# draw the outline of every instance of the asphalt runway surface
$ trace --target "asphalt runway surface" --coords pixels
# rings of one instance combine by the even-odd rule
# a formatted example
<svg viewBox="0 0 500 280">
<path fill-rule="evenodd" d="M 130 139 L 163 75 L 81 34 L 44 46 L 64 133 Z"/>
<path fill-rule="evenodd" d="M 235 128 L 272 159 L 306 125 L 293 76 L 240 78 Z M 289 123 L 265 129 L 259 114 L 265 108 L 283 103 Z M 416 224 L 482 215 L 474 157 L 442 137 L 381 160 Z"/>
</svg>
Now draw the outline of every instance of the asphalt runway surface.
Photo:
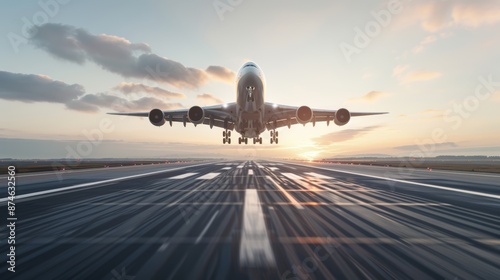
<svg viewBox="0 0 500 280">
<path fill-rule="evenodd" d="M 6 225 L 7 177 L 1 177 L 0 210 L 2 214 L 0 279 L 500 279 L 500 175 L 480 173 L 433 171 L 369 166 L 326 164 L 299 164 L 288 162 L 254 161 L 218 161 L 216 162 L 177 165 L 157 165 L 84 170 L 70 172 L 18 175 L 16 189 L 15 274 L 7 270 L 7 238 L 9 231 Z"/>
</svg>

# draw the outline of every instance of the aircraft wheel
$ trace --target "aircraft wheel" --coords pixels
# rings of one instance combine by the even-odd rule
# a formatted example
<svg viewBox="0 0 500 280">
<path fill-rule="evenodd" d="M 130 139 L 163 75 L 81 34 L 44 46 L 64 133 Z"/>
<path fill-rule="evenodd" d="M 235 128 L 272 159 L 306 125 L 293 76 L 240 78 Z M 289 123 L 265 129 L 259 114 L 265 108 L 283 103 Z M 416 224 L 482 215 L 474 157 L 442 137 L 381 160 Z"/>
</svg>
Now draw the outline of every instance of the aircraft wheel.
<svg viewBox="0 0 500 280">
<path fill-rule="evenodd" d="M 270 139 L 270 144 L 273 144 L 273 138 Z"/>
<path fill-rule="evenodd" d="M 262 137 L 260 137 L 259 142 L 261 145 L 262 143 Z"/>
<path fill-rule="evenodd" d="M 245 140 L 245 144 L 248 144 L 248 138 L 245 138 L 244 142 Z"/>
<path fill-rule="evenodd" d="M 224 138 L 225 136 L 226 138 L 226 132 L 224 131 L 222 133 Z"/>
<path fill-rule="evenodd" d="M 227 134 L 228 137 L 231 137 L 231 131 L 228 131 Z"/>
<path fill-rule="evenodd" d="M 226 138 L 223 138 L 223 144 L 227 143 L 226 142 Z"/>
<path fill-rule="evenodd" d="M 227 141 L 228 144 L 231 144 L 231 138 L 228 138 Z"/>
<path fill-rule="evenodd" d="M 276 144 L 278 144 L 278 138 L 276 138 L 275 141 Z"/>
<path fill-rule="evenodd" d="M 273 137 L 273 131 L 270 131 L 270 137 Z"/>
<path fill-rule="evenodd" d="M 275 134 L 276 137 L 278 137 L 278 131 L 276 131 Z"/>
<path fill-rule="evenodd" d="M 257 139 L 253 138 L 253 144 L 256 144 L 256 140 Z"/>
</svg>

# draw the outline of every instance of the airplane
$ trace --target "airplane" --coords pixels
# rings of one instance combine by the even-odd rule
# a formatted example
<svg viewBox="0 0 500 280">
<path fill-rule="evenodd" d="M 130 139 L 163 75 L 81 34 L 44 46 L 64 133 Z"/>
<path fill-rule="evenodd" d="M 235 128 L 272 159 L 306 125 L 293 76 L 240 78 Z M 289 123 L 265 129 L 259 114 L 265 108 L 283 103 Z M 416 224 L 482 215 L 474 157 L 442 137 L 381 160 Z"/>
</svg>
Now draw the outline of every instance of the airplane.
<svg viewBox="0 0 500 280">
<path fill-rule="evenodd" d="M 248 144 L 248 138 L 253 139 L 253 144 L 262 143 L 261 135 L 266 129 L 270 131 L 270 143 L 278 144 L 278 134 L 277 128 L 299 124 L 305 125 L 311 121 L 313 126 L 318 122 L 326 122 L 327 126 L 332 120 L 337 126 L 342 126 L 348 123 L 352 117 L 385 114 L 387 112 L 351 112 L 344 108 L 336 110 L 320 109 L 312 109 L 305 105 L 297 107 L 264 102 L 265 84 L 264 75 L 260 67 L 255 62 L 247 62 L 239 70 L 236 79 L 236 102 L 207 106 L 193 106 L 189 108 L 170 110 L 153 109 L 149 112 L 116 112 L 107 114 L 143 117 L 148 117 L 151 124 L 159 127 L 168 122 L 171 127 L 173 122 L 182 122 L 185 128 L 188 121 L 196 125 L 201 124 L 224 129 L 222 143 L 231 145 L 231 131 L 235 131 L 241 135 L 238 139 L 239 144 Z"/>
</svg>

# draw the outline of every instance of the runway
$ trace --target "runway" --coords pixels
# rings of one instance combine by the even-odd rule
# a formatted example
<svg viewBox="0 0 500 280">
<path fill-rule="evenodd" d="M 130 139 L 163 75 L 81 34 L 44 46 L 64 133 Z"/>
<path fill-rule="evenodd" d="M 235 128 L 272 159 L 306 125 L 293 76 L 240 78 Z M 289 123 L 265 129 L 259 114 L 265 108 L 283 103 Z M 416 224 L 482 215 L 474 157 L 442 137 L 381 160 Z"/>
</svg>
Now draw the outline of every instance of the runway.
<svg viewBox="0 0 500 280">
<path fill-rule="evenodd" d="M 157 165 L 85 170 L 77 172 L 33 174 L 17 176 L 16 273 L 9 272 L 6 267 L 7 229 L 2 223 L 1 231 L 2 269 L 0 279 L 500 279 L 500 175 L 468 172 L 434 171 L 369 166 L 261 161 L 243 161 L 222 161 L 175 165 Z M 7 213 L 6 199 L 7 189 L 3 182 L 0 198 L 2 217 Z"/>
</svg>

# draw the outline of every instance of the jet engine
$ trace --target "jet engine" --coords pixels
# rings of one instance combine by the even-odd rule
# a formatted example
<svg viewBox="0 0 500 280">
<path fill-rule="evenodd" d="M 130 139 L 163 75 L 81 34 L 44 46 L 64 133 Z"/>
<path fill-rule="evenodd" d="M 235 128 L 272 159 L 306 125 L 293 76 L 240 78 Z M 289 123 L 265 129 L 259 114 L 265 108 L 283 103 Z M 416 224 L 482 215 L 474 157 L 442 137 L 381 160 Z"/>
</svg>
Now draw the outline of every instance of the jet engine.
<svg viewBox="0 0 500 280">
<path fill-rule="evenodd" d="M 313 113 L 310 107 L 306 106 L 302 106 L 298 108 L 296 112 L 296 118 L 299 124 L 305 124 L 312 120 L 313 116 Z"/>
<path fill-rule="evenodd" d="M 346 124 L 350 121 L 351 116 L 349 111 L 347 109 L 343 108 L 340 109 L 335 112 L 335 118 L 334 123 L 339 126 L 342 126 Z"/>
<path fill-rule="evenodd" d="M 150 111 L 148 116 L 149 120 L 153 125 L 157 126 L 161 126 L 165 124 L 165 116 L 162 110 L 158 109 L 154 109 Z"/>
<path fill-rule="evenodd" d="M 203 109 L 199 106 L 192 106 L 188 111 L 188 120 L 194 124 L 202 124 L 205 118 L 205 113 Z"/>
</svg>

